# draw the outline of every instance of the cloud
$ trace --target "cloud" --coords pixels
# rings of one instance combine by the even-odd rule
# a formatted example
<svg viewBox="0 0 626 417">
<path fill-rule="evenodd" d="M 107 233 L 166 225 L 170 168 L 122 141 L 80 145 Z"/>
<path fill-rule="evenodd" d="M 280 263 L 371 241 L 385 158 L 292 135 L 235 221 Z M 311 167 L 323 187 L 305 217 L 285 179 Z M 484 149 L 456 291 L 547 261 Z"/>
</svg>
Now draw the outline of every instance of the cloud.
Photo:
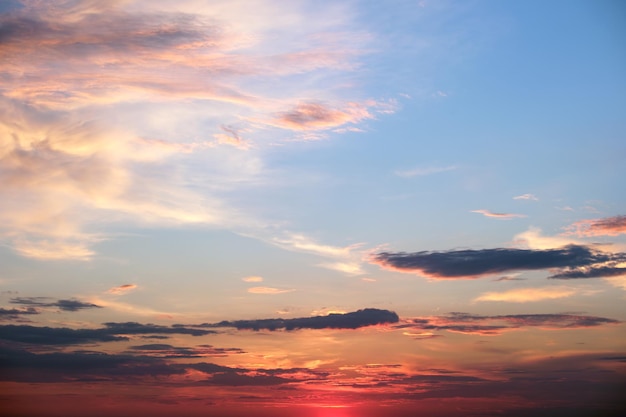
<svg viewBox="0 0 626 417">
<path fill-rule="evenodd" d="M 548 287 L 546 288 L 524 288 L 514 289 L 502 292 L 491 292 L 485 293 L 474 299 L 474 301 L 495 301 L 514 302 L 521 303 L 563 298 L 569 297 L 577 293 L 573 288 L 555 287 Z"/>
<path fill-rule="evenodd" d="M 200 345 L 193 347 L 177 347 L 167 344 L 147 344 L 143 345 L 137 345 L 129 347 L 132 353 L 138 353 L 143 356 L 147 356 L 154 357 L 171 359 L 172 358 L 190 358 L 213 357 L 225 357 L 234 354 L 240 354 L 245 353 L 242 349 L 236 348 L 219 348 L 209 345 Z"/>
<path fill-rule="evenodd" d="M 44 301 L 49 299 L 49 297 L 17 297 L 10 300 L 11 304 L 15 304 L 39 307 L 58 307 L 60 310 L 73 312 L 85 309 L 96 308 L 102 308 L 102 306 L 73 299 L 66 300 L 64 299 L 58 300 L 54 302 L 50 302 Z"/>
<path fill-rule="evenodd" d="M 132 322 L 125 323 L 105 323 L 106 327 L 94 329 L 83 329 L 57 328 L 22 325 L 8 325 L 0 326 L 0 340 L 34 344 L 53 345 L 69 345 L 96 342 L 127 341 L 129 336 L 134 335 L 185 334 L 195 336 L 207 335 L 215 332 L 210 330 L 190 328 L 182 326 L 175 326 L 169 327 L 150 324 L 143 324 Z"/>
<path fill-rule="evenodd" d="M 622 234 L 626 234 L 626 215 L 621 215 L 617 216 L 597 219 L 589 219 L 576 222 L 567 228 L 570 233 L 574 233 L 580 236 L 616 236 Z"/>
<path fill-rule="evenodd" d="M 239 330 L 277 330 L 284 329 L 288 331 L 300 329 L 354 329 L 362 327 L 380 324 L 396 323 L 399 319 L 396 313 L 391 311 L 369 308 L 358 310 L 358 311 L 346 313 L 332 313 L 322 316 L 287 319 L 278 318 L 272 319 L 225 321 L 219 323 L 202 325 L 208 327 L 233 327 Z"/>
<path fill-rule="evenodd" d="M 532 194 L 525 194 L 521 195 L 513 197 L 513 199 L 518 200 L 529 200 L 538 201 L 539 199 L 535 196 Z"/>
<path fill-rule="evenodd" d="M 241 279 L 244 280 L 242 281 L 251 283 L 252 282 L 261 282 L 263 281 L 263 277 L 259 276 L 248 276 Z"/>
<path fill-rule="evenodd" d="M 295 289 L 283 289 L 268 287 L 250 287 L 252 288 L 248 288 L 247 292 L 249 293 L 256 294 L 280 294 L 287 293 L 295 291 Z"/>
<path fill-rule="evenodd" d="M 415 168 L 407 170 L 398 170 L 394 171 L 395 175 L 402 177 L 410 178 L 411 177 L 432 175 L 433 174 L 455 170 L 458 168 L 455 166 L 443 166 L 437 167 L 431 166 L 433 167 Z"/>
<path fill-rule="evenodd" d="M 620 321 L 603 317 L 569 314 L 519 314 L 484 316 L 465 313 L 451 313 L 443 316 L 430 316 L 404 319 L 402 324 L 397 325 L 396 328 L 405 330 L 410 329 L 419 331 L 419 333 L 444 330 L 456 333 L 483 335 L 498 335 L 504 332 L 529 327 L 538 327 L 553 330 L 595 327 L 608 324 L 620 324 Z M 416 336 L 414 332 L 408 332 L 410 336 Z"/>
<path fill-rule="evenodd" d="M 612 276 L 623 273 L 623 267 L 619 267 L 620 263 L 626 261 L 626 253 L 607 253 L 593 250 L 589 247 L 577 245 L 570 245 L 557 249 L 535 250 L 525 249 L 503 248 L 475 250 L 464 250 L 437 252 L 428 252 L 424 251 L 412 253 L 400 252 L 382 252 L 372 256 L 372 262 L 384 268 L 401 272 L 416 273 L 435 279 L 469 279 L 478 278 L 482 276 L 513 271 L 557 269 L 549 278 L 565 279 L 570 278 L 590 278 Z"/>
<path fill-rule="evenodd" d="M 284 130 L 313 133 L 340 127 L 349 130 L 376 115 L 394 111 L 393 101 L 363 99 L 362 91 L 344 88 L 350 73 L 358 68 L 358 57 L 366 53 L 370 38 L 344 6 L 324 5 L 313 10 L 298 3 L 288 7 L 274 2 L 263 2 L 263 7 L 243 7 L 238 2 L 212 1 L 212 7 L 199 7 L 194 1 L 171 3 L 147 1 L 71 2 L 54 3 L 26 0 L 1 15 L 0 70 L 4 88 L 0 97 L 0 196 L 0 239 L 22 256 L 47 260 L 70 259 L 88 261 L 97 256 L 95 244 L 115 237 L 115 225 L 132 224 L 174 227 L 188 224 L 217 225 L 235 230 L 263 227 L 268 222 L 256 219 L 247 207 L 232 207 L 222 191 L 259 178 L 264 166 L 258 147 L 268 142 L 286 140 Z"/>
<path fill-rule="evenodd" d="M 526 278 L 522 278 L 518 276 L 520 274 L 513 274 L 505 276 L 504 276 L 494 279 L 493 281 L 497 282 L 510 281 L 521 281 L 526 280 Z"/>
<path fill-rule="evenodd" d="M 504 219 L 521 218 L 526 217 L 528 216 L 522 214 L 504 213 L 498 213 L 492 212 L 488 210 L 481 209 L 479 210 L 472 210 L 471 212 L 482 214 L 486 217 L 491 217 L 500 219 Z"/>
<path fill-rule="evenodd" d="M 112 289 L 107 290 L 107 293 L 117 295 L 122 295 L 127 293 L 139 287 L 135 284 L 125 284 L 116 287 L 110 288 Z"/>
<path fill-rule="evenodd" d="M 520 246 L 526 247 L 530 249 L 552 249 L 574 244 L 575 245 L 585 245 L 583 241 L 573 239 L 569 237 L 559 236 L 544 236 L 540 228 L 532 227 L 526 231 L 518 234 L 514 238 L 514 243 Z"/>
<path fill-rule="evenodd" d="M 307 102 L 309 103 L 299 103 L 292 109 L 279 115 L 267 123 L 270 125 L 292 130 L 325 130 L 341 126 L 350 123 L 357 123 L 365 119 L 373 118 L 366 105 L 357 103 L 349 103 L 342 109 L 333 108 L 321 103 Z M 369 102 L 370 106 L 376 104 Z"/>
<path fill-rule="evenodd" d="M 41 313 L 33 307 L 29 307 L 27 308 L 19 308 L 21 309 L 11 308 L 13 309 L 0 308 L 0 320 L 23 320 L 21 316 L 28 315 L 36 315 Z"/>
</svg>

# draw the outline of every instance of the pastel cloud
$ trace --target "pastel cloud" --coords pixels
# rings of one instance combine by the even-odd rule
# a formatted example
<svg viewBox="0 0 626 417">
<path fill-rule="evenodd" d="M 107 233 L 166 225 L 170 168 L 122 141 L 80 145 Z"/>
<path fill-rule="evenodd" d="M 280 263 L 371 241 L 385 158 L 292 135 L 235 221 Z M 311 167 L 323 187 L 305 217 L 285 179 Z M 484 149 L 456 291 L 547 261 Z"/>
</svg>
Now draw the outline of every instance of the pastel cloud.
<svg viewBox="0 0 626 417">
<path fill-rule="evenodd" d="M 340 90 L 339 76 L 358 68 L 357 60 L 369 38 L 348 18 L 351 14 L 332 6 L 316 7 L 313 19 L 308 8 L 268 1 L 253 9 L 226 1 L 211 1 L 211 7 L 199 7 L 196 1 L 166 2 L 145 1 L 75 2 L 52 3 L 28 0 L 0 15 L 3 30 L 0 48 L 0 74 L 6 87 L 0 96 L 0 201 L 0 238 L 22 256 L 48 260 L 63 259 L 90 260 L 97 255 L 94 246 L 114 236 L 115 224 L 156 224 L 169 227 L 185 224 L 217 225 L 234 229 L 262 228 L 265 222 L 230 205 L 207 184 L 220 184 L 221 191 L 256 177 L 264 165 L 256 149 L 267 137 L 276 140 L 276 131 L 314 131 L 353 126 L 393 108 L 389 102 L 361 99 L 359 91 Z M 201 166 L 180 159 L 210 168 L 200 176 L 211 179 L 198 186 L 192 166 Z"/>
<path fill-rule="evenodd" d="M 522 288 L 499 292 L 488 292 L 481 295 L 473 301 L 497 301 L 523 303 L 528 302 L 534 302 L 538 301 L 556 299 L 569 297 L 576 294 L 576 290 L 571 288 L 557 287 L 548 287 L 544 288 Z"/>
<path fill-rule="evenodd" d="M 618 216 L 596 219 L 589 219 L 576 222 L 567 228 L 573 233 L 579 236 L 616 236 L 622 234 L 626 234 L 626 215 L 618 215 Z"/>
<path fill-rule="evenodd" d="M 513 197 L 513 199 L 518 200 L 530 200 L 537 201 L 539 200 L 535 195 L 526 193 L 528 194 L 525 194 Z"/>
<path fill-rule="evenodd" d="M 285 289 L 269 287 L 250 287 L 252 288 L 248 288 L 247 292 L 253 294 L 262 294 L 271 295 L 282 294 L 292 292 L 296 290 L 294 289 Z"/>
<path fill-rule="evenodd" d="M 577 245 L 571 245 L 556 249 L 535 250 L 527 249 L 503 248 L 474 250 L 457 250 L 438 252 L 382 252 L 372 255 L 372 262 L 384 268 L 401 272 L 416 273 L 435 279 L 471 279 L 483 276 L 514 271 L 556 269 L 549 278 L 563 279 L 608 277 L 624 274 L 626 269 L 621 264 L 626 261 L 626 253 L 608 253 L 597 251 L 585 246 Z"/>
<path fill-rule="evenodd" d="M 253 283 L 251 282 L 261 282 L 263 281 L 263 277 L 259 276 L 248 276 L 241 279 L 245 282 Z"/>
<path fill-rule="evenodd" d="M 470 212 L 477 213 L 484 215 L 485 217 L 489 217 L 501 219 L 505 219 L 520 218 L 526 217 L 527 216 L 522 214 L 508 213 L 498 213 L 483 209 L 478 209 L 480 210 L 473 210 Z"/>
<path fill-rule="evenodd" d="M 114 287 L 108 290 L 107 293 L 117 295 L 122 295 L 127 293 L 139 287 L 135 284 L 125 284 L 115 287 Z"/>
</svg>

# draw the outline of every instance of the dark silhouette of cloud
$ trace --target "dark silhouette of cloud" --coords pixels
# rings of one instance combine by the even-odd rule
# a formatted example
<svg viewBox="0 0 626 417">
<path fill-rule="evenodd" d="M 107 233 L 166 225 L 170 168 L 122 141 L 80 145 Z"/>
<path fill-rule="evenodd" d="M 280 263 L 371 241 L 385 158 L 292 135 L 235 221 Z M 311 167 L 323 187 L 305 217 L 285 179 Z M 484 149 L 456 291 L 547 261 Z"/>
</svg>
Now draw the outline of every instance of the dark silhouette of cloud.
<svg viewBox="0 0 626 417">
<path fill-rule="evenodd" d="M 165 358 L 189 358 L 212 357 L 225 357 L 234 354 L 241 354 L 246 352 L 238 348 L 220 348 L 209 345 L 200 345 L 193 347 L 177 347 L 167 344 L 155 343 L 157 344 L 150 344 L 131 346 L 130 349 L 146 356 Z"/>
<path fill-rule="evenodd" d="M 603 317 L 569 314 L 522 314 L 483 316 L 456 312 L 442 316 L 422 317 L 407 319 L 405 323 L 397 325 L 396 328 L 403 329 L 413 329 L 423 331 L 437 331 L 444 330 L 457 333 L 487 335 L 497 335 L 507 331 L 528 327 L 539 327 L 553 329 L 568 329 L 594 327 L 609 324 L 617 324 L 621 321 Z"/>
<path fill-rule="evenodd" d="M 36 315 L 41 313 L 33 307 L 27 307 L 29 308 L 15 309 L 17 308 L 8 309 L 4 308 L 0 308 L 0 320 L 21 320 L 23 315 Z"/>
<path fill-rule="evenodd" d="M 560 272 L 555 273 L 549 278 L 590 278 L 610 276 L 614 276 L 625 272 L 624 268 L 616 266 L 621 262 L 626 261 L 626 253 L 607 253 L 593 250 L 588 247 L 579 245 L 571 245 L 556 249 L 539 250 L 527 249 L 501 248 L 476 250 L 463 250 L 436 252 L 382 252 L 374 255 L 372 261 L 385 268 L 403 272 L 416 272 L 432 278 L 439 279 L 477 278 L 481 276 L 512 271 L 533 270 L 560 268 Z"/>
<path fill-rule="evenodd" d="M 128 340 L 128 335 L 163 334 L 186 334 L 194 336 L 200 336 L 216 332 L 210 330 L 179 327 L 171 327 L 149 324 L 141 324 L 133 322 L 125 323 L 105 323 L 105 328 L 91 329 L 56 328 L 24 325 L 10 325 L 0 326 L 0 340 L 34 344 L 53 345 L 69 345 L 96 342 L 106 342 Z"/>
<path fill-rule="evenodd" d="M 251 320 L 225 321 L 213 324 L 207 324 L 201 325 L 207 327 L 233 327 L 239 330 L 247 329 L 252 330 L 275 330 L 284 329 L 288 331 L 300 329 L 354 329 L 362 327 L 380 324 L 395 323 L 399 321 L 399 317 L 395 312 L 384 310 L 370 308 L 366 308 L 355 312 L 343 313 L 333 313 L 326 316 L 320 316 L 300 318 L 286 319 L 279 318 Z"/>
<path fill-rule="evenodd" d="M 51 299 L 48 297 L 17 297 L 10 300 L 12 304 L 40 307 L 57 307 L 61 310 L 75 312 L 83 309 L 96 308 L 102 308 L 102 307 L 92 303 L 84 302 L 74 299 L 61 299 L 53 302 L 45 301 Z"/>
</svg>

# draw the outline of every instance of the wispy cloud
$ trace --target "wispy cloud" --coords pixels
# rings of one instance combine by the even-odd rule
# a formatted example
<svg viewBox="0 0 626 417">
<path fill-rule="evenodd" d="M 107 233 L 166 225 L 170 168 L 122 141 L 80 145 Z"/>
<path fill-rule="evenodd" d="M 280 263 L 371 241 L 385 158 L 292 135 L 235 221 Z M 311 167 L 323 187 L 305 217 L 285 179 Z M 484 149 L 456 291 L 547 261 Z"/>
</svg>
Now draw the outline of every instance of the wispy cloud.
<svg viewBox="0 0 626 417">
<path fill-rule="evenodd" d="M 487 292 L 474 299 L 474 301 L 497 301 L 521 303 L 532 302 L 569 297 L 577 293 L 576 289 L 563 287 L 545 287 L 543 288 L 521 288 L 500 292 Z"/>
<path fill-rule="evenodd" d="M 149 11 L 153 1 L 67 2 L 60 4 L 29 0 L 1 15 L 0 71 L 6 87 L 0 99 L 0 170 L 4 179 L 0 185 L 0 237 L 23 256 L 48 260 L 59 259 L 91 260 L 96 255 L 95 244 L 114 237 L 105 231 L 110 224 L 126 223 L 174 226 L 187 224 L 218 225 L 232 229 L 261 228 L 269 222 L 256 219 L 245 207 L 239 210 L 214 191 L 217 183 L 223 189 L 257 177 L 263 168 L 262 155 L 255 150 L 268 138 L 337 129 L 359 129 L 359 123 L 394 110 L 392 101 L 365 99 L 359 90 L 343 88 L 347 75 L 358 68 L 358 57 L 364 53 L 369 37 L 341 6 L 307 7 L 264 2 L 262 7 L 247 8 L 236 2 L 214 1 L 210 7 L 199 7 L 195 1 L 159 2 L 158 12 Z M 211 178 L 198 187 L 197 177 Z M 193 170 L 203 166 L 201 175 Z"/>
<path fill-rule="evenodd" d="M 508 213 L 498 213 L 483 209 L 478 209 L 480 210 L 473 210 L 470 212 L 482 214 L 486 217 L 490 217 L 495 218 L 509 220 L 507 219 L 518 218 L 523 218 L 528 216 L 522 214 Z"/>
<path fill-rule="evenodd" d="M 74 299 L 62 299 L 51 302 L 49 297 L 17 297 L 10 300 L 11 303 L 33 307 L 56 307 L 63 311 L 68 311 L 73 312 L 85 309 L 97 308 L 101 308 L 103 307 L 95 304 Z"/>
<path fill-rule="evenodd" d="M 456 170 L 458 166 L 451 165 L 449 166 L 441 166 L 419 167 L 411 169 L 403 170 L 397 170 L 393 173 L 398 176 L 407 178 L 419 176 L 425 176 L 448 171 Z"/>
<path fill-rule="evenodd" d="M 513 199 L 518 200 L 530 200 L 537 201 L 539 200 L 535 195 L 531 194 L 525 194 L 521 195 L 513 197 Z"/>
<path fill-rule="evenodd" d="M 158 344 L 148 344 L 131 346 L 128 353 L 144 355 L 151 357 L 172 359 L 173 358 L 191 358 L 214 357 L 224 357 L 235 354 L 241 354 L 246 352 L 239 348 L 220 348 L 209 345 L 200 345 L 193 347 L 179 347 L 160 343 Z"/>
<path fill-rule="evenodd" d="M 116 287 L 110 288 L 107 292 L 107 293 L 117 295 L 122 295 L 134 290 L 139 287 L 135 284 L 125 284 Z"/>
<path fill-rule="evenodd" d="M 259 276 L 248 276 L 241 279 L 245 282 L 251 283 L 256 282 L 263 282 L 263 277 Z"/>
<path fill-rule="evenodd" d="M 425 331 L 447 331 L 457 333 L 483 335 L 498 335 L 504 332 L 529 327 L 539 327 L 545 329 L 570 329 L 594 327 L 610 324 L 619 324 L 620 321 L 604 317 L 569 314 L 519 314 L 486 316 L 455 312 L 447 315 L 437 316 L 430 316 L 404 319 L 402 323 L 395 327 L 399 329 Z M 409 335 L 413 336 L 412 331 Z"/>
<path fill-rule="evenodd" d="M 618 216 L 595 219 L 589 219 L 578 221 L 566 228 L 570 234 L 575 234 L 579 236 L 617 236 L 621 234 L 626 234 L 626 215 L 620 215 Z"/>
</svg>

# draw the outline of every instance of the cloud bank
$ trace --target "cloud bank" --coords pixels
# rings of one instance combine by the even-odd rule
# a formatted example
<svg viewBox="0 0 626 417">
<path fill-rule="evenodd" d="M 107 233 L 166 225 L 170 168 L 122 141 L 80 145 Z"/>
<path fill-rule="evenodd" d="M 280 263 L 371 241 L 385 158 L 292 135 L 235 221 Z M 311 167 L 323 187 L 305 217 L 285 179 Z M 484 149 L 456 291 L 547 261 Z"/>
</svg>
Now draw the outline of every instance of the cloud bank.
<svg viewBox="0 0 626 417">
<path fill-rule="evenodd" d="M 489 275 L 514 271 L 554 269 L 558 270 L 548 278 L 559 279 L 591 278 L 617 276 L 626 273 L 626 268 L 620 265 L 626 260 L 626 253 L 609 253 L 597 251 L 583 245 L 570 245 L 557 249 L 540 250 L 505 248 L 474 250 L 457 250 L 438 252 L 381 252 L 372 256 L 372 262 L 384 268 L 402 272 L 417 273 L 433 279 L 471 279 Z"/>
<path fill-rule="evenodd" d="M 358 311 L 346 313 L 332 313 L 325 316 L 321 316 L 287 319 L 280 318 L 252 320 L 224 321 L 218 323 L 203 325 L 207 327 L 233 327 L 239 330 L 279 330 L 283 329 L 288 331 L 302 329 L 355 329 L 373 325 L 394 323 L 398 322 L 399 318 L 395 312 L 384 310 L 369 308 L 358 310 Z"/>
</svg>

